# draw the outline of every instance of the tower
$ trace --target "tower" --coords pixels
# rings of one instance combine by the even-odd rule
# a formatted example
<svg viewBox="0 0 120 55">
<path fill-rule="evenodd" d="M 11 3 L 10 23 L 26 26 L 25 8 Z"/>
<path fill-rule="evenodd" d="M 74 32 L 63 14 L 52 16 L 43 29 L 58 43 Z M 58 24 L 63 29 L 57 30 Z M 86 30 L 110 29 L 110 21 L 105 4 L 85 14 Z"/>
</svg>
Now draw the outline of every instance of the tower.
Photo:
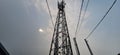
<svg viewBox="0 0 120 55">
<path fill-rule="evenodd" d="M 55 25 L 54 30 L 54 31 L 51 44 L 49 55 L 73 55 L 71 44 L 69 35 L 68 28 L 66 20 L 65 11 L 64 10 L 65 6 L 65 2 L 63 0 L 60 2 L 58 2 L 58 12 Z"/>
</svg>

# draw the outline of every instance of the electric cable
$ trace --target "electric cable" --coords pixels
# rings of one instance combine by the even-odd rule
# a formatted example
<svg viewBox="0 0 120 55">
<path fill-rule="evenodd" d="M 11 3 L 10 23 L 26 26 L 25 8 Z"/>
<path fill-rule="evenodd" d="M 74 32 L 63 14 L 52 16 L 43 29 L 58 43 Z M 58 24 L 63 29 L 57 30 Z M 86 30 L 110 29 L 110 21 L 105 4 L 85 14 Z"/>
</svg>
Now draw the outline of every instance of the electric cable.
<svg viewBox="0 0 120 55">
<path fill-rule="evenodd" d="M 103 17 L 97 24 L 93 29 L 88 35 L 85 39 L 89 39 L 87 38 L 91 36 L 91 35 L 101 23 L 105 18 L 109 12 L 115 4 L 117 0 L 115 0 L 108 10 Z"/>
<path fill-rule="evenodd" d="M 85 10 L 81 19 L 80 26 L 79 25 L 79 30 L 81 30 L 81 26 L 83 23 L 86 13 L 87 9 L 88 9 L 89 1 L 90 0 L 88 0 L 86 5 Z"/>
<path fill-rule="evenodd" d="M 52 17 L 50 8 L 47 0 L 46 1 L 46 2 L 48 9 L 51 20 L 51 22 L 54 28 L 54 23 Z"/>
<path fill-rule="evenodd" d="M 82 1 L 79 14 L 78 22 L 76 27 L 75 36 L 76 38 L 77 32 L 79 25 L 80 20 L 82 11 L 84 0 L 82 0 Z"/>
</svg>

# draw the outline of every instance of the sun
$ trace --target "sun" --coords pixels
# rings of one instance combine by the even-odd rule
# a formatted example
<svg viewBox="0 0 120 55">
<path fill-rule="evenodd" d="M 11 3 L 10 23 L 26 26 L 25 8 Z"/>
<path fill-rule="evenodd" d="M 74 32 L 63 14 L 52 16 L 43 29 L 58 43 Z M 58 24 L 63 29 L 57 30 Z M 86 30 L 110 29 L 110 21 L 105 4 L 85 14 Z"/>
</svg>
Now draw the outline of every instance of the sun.
<svg viewBox="0 0 120 55">
<path fill-rule="evenodd" d="M 40 28 L 38 31 L 40 32 L 44 32 L 43 29 Z"/>
</svg>

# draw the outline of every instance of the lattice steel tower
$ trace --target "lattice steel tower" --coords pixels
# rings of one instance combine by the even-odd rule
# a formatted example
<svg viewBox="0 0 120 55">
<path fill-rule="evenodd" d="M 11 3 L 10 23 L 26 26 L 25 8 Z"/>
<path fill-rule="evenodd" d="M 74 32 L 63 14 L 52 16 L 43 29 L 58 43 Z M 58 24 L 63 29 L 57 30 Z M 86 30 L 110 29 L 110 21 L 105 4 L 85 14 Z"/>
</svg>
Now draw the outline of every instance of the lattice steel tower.
<svg viewBox="0 0 120 55">
<path fill-rule="evenodd" d="M 60 2 L 58 2 L 58 10 L 59 8 L 58 12 L 55 25 L 54 30 L 54 31 L 51 44 L 49 55 L 73 55 L 71 44 L 68 30 L 66 19 L 64 8 L 65 8 L 65 2 L 63 0 Z"/>
</svg>

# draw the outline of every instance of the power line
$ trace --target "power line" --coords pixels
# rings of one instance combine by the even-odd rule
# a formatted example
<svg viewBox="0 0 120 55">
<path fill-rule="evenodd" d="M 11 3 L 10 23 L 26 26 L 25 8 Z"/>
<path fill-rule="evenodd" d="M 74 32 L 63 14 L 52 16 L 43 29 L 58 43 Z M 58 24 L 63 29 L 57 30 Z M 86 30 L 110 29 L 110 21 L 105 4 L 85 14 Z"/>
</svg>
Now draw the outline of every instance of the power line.
<svg viewBox="0 0 120 55">
<path fill-rule="evenodd" d="M 77 34 L 77 32 L 79 25 L 80 20 L 82 11 L 84 0 L 82 0 L 81 6 L 80 9 L 79 17 L 76 29 L 75 34 L 75 38 Z"/>
<path fill-rule="evenodd" d="M 51 20 L 51 22 L 54 28 L 54 23 L 52 17 L 49 5 L 47 0 L 46 1 L 46 2 L 48 9 Z"/>
<path fill-rule="evenodd" d="M 79 25 L 79 30 L 81 30 L 81 26 L 84 20 L 86 13 L 89 3 L 89 0 L 88 0 L 85 8 L 85 12 L 83 13 L 83 17 L 81 18 L 80 27 Z"/>
<path fill-rule="evenodd" d="M 115 4 L 117 0 L 115 0 L 108 10 L 103 17 L 99 22 L 88 35 L 86 38 L 86 39 L 91 36 L 91 35 L 101 23 L 105 18 L 114 5 Z"/>
</svg>

